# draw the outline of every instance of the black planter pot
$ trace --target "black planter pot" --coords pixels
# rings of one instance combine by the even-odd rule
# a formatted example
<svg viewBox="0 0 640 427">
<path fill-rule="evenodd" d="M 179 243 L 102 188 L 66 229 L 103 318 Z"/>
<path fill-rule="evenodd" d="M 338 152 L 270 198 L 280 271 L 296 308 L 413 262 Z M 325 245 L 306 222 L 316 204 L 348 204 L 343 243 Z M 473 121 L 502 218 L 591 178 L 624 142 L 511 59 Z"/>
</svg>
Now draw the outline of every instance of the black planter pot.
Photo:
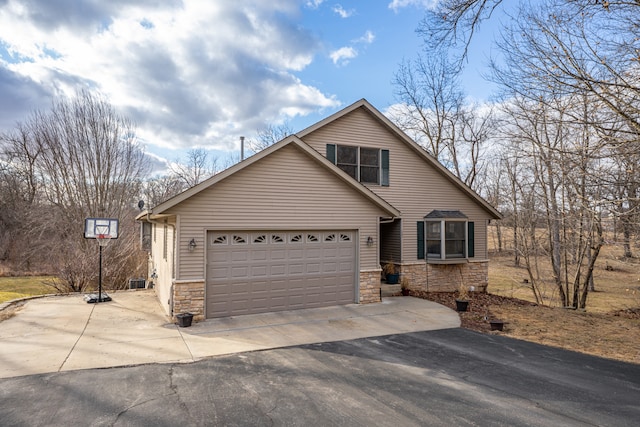
<svg viewBox="0 0 640 427">
<path fill-rule="evenodd" d="M 178 326 L 183 327 L 190 327 L 192 323 L 193 318 L 193 314 L 191 313 L 184 313 L 176 315 L 177 323 L 178 321 Z"/>
<path fill-rule="evenodd" d="M 387 274 L 386 277 L 386 283 L 389 284 L 397 284 L 399 281 L 399 273 L 394 273 L 396 274 Z"/>
<path fill-rule="evenodd" d="M 493 330 L 502 331 L 504 326 L 504 322 L 500 320 L 491 320 L 490 322 L 490 326 L 491 330 Z"/>
<path fill-rule="evenodd" d="M 458 299 L 455 300 L 456 304 L 456 311 L 461 312 L 466 312 L 468 309 L 469 301 L 467 300 L 456 300 Z"/>
</svg>

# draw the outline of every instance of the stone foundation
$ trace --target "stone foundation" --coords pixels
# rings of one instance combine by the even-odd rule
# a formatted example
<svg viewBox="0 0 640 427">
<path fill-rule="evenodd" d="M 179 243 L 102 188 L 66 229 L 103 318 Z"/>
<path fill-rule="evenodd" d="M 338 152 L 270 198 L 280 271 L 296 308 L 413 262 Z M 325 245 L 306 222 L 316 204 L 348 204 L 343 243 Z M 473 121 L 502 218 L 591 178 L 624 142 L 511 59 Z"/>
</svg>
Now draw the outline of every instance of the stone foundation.
<svg viewBox="0 0 640 427">
<path fill-rule="evenodd" d="M 188 282 L 178 282 L 173 284 L 173 315 L 175 320 L 175 315 L 188 312 L 193 314 L 196 321 L 204 320 L 204 301 L 205 285 L 204 281 L 198 281 Z"/>
<path fill-rule="evenodd" d="M 375 270 L 360 271 L 359 276 L 359 302 L 364 304 L 367 303 L 381 302 L 381 279 L 380 281 L 381 272 L 380 268 Z"/>
<path fill-rule="evenodd" d="M 398 264 L 401 276 L 401 282 L 403 279 L 410 289 L 419 290 L 429 292 L 452 292 L 458 290 L 461 284 L 467 287 L 474 286 L 476 292 L 486 292 L 488 281 L 488 261 L 482 261 L 457 264 L 428 264 L 424 262 L 409 264 Z"/>
</svg>

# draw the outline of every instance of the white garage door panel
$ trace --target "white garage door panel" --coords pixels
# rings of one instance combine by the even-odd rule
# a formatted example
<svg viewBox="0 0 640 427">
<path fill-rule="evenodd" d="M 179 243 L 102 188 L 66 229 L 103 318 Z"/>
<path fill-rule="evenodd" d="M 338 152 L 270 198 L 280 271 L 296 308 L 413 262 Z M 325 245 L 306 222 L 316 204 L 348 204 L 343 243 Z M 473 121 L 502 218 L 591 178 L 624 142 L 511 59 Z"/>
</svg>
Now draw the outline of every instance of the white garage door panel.
<svg viewBox="0 0 640 427">
<path fill-rule="evenodd" d="M 208 236 L 207 279 L 207 317 L 218 317 L 344 304 L 355 303 L 356 285 L 356 233 L 352 231 L 329 232 L 311 231 L 277 232 L 230 232 L 210 232 Z"/>
</svg>

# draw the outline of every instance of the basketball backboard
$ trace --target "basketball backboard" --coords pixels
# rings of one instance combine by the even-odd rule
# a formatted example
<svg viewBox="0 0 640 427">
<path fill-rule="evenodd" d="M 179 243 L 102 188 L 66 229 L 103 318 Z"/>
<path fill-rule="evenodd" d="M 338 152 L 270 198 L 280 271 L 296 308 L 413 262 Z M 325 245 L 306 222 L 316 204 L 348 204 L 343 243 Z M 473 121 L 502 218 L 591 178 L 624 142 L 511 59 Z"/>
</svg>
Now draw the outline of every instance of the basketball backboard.
<svg viewBox="0 0 640 427">
<path fill-rule="evenodd" d="M 118 239 L 118 219 L 106 218 L 85 218 L 84 238 L 89 239 Z"/>
</svg>

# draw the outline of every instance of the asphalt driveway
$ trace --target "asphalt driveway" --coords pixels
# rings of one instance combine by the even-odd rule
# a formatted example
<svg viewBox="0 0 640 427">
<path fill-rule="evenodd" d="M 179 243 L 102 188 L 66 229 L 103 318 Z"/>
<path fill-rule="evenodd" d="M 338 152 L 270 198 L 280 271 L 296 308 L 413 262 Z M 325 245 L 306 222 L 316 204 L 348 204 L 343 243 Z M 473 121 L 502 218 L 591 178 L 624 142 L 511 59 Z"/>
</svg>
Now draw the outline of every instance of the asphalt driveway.
<svg viewBox="0 0 640 427">
<path fill-rule="evenodd" d="M 586 426 L 636 426 L 640 417 L 640 366 L 602 359 L 493 335 L 485 335 L 457 328 L 315 344 L 215 357 L 189 364 L 153 364 L 121 368 L 97 369 L 26 376 L 0 380 L 0 421 L 3 426 L 58 426 L 81 425 L 104 426 L 208 426 L 212 425 L 239 426 L 285 425 L 294 426 L 338 425 L 353 426 Z"/>
</svg>

